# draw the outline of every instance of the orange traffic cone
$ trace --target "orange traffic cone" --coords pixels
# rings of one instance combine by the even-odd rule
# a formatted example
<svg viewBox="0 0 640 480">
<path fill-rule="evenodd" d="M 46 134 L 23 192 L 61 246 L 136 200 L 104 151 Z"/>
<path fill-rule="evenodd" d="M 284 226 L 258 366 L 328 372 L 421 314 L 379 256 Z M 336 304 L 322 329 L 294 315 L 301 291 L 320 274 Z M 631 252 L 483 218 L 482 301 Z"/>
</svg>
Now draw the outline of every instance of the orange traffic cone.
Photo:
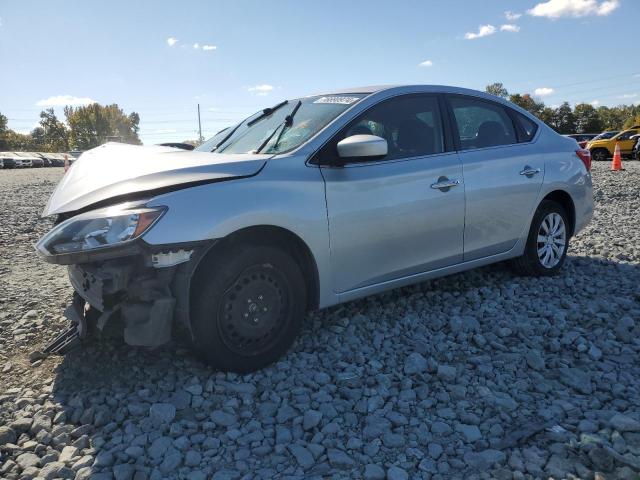
<svg viewBox="0 0 640 480">
<path fill-rule="evenodd" d="M 618 142 L 617 144 L 616 142 L 615 147 L 614 154 L 611 165 L 611 170 L 614 171 L 618 171 L 623 170 L 622 165 L 620 149 Z"/>
</svg>

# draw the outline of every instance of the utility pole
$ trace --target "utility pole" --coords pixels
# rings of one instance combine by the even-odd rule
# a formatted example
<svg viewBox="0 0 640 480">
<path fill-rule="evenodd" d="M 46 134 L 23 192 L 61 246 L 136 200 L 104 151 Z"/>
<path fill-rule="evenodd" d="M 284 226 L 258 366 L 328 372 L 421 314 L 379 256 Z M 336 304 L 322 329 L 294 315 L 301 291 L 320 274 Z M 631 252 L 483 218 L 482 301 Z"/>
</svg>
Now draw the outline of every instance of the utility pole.
<svg viewBox="0 0 640 480">
<path fill-rule="evenodd" d="M 199 143 L 202 143 L 203 141 L 201 123 L 200 110 L 200 106 L 198 102 L 197 107 L 198 115 L 199 133 Z"/>
</svg>

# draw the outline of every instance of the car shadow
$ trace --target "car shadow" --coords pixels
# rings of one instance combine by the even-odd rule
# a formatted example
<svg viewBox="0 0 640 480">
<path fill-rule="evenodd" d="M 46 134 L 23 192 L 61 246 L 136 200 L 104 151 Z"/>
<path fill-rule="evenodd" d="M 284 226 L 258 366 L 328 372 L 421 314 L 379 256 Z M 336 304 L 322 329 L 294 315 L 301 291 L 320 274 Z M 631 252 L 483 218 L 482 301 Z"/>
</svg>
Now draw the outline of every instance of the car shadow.
<svg viewBox="0 0 640 480">
<path fill-rule="evenodd" d="M 305 474 L 327 475 L 335 471 L 338 462 L 327 458 L 327 449 L 345 447 L 333 434 L 337 431 L 380 449 L 383 456 L 405 454 L 405 447 L 381 442 L 368 428 L 372 419 L 395 413 L 414 422 L 394 421 L 389 428 L 423 448 L 436 437 L 459 434 L 448 432 L 437 434 L 429 427 L 436 422 L 476 421 L 480 426 L 497 425 L 494 436 L 505 444 L 482 438 L 470 442 L 476 450 L 491 448 L 508 450 L 525 441 L 535 445 L 534 434 L 508 442 L 523 424 L 565 422 L 567 428 L 580 420 L 559 399 L 585 410 L 593 407 L 592 397 L 561 377 L 562 368 L 586 370 L 598 390 L 606 383 L 600 368 L 626 368 L 635 376 L 639 367 L 626 361 L 628 339 L 613 339 L 616 349 L 601 352 L 598 359 L 575 346 L 580 337 L 596 342 L 595 334 L 617 329 L 616 322 L 631 310 L 640 311 L 640 293 L 610 282 L 621 275 L 634 285 L 640 284 L 640 266 L 584 256 L 569 256 L 564 271 L 552 278 L 516 277 L 505 262 L 456 274 L 309 313 L 299 340 L 282 361 L 249 375 L 214 372 L 195 358 L 183 342 L 152 350 L 131 347 L 114 340 L 91 340 L 67 354 L 55 371 L 52 400 L 59 432 L 67 434 L 69 443 L 86 449 L 94 457 L 87 466 L 91 472 L 124 472 L 153 478 L 186 477 L 195 469 L 207 477 L 224 470 L 233 478 L 260 471 L 259 475 L 294 474 L 299 466 L 286 447 L 294 443 L 319 444 L 313 466 Z M 600 408 L 624 409 L 630 402 L 604 388 L 598 398 Z M 341 466 L 359 476 L 366 460 L 356 442 L 348 452 L 355 463 Z M 542 368 L 527 366 L 525 351 L 538 348 L 547 360 Z M 322 412 L 322 420 L 311 427 L 302 424 L 305 412 L 311 410 Z M 413 365 L 407 359 L 416 352 L 424 358 Z M 457 420 L 448 419 L 447 404 Z M 518 307 L 525 297 L 531 306 Z M 454 367 L 453 372 L 441 369 L 442 365 Z M 550 435 L 540 428 L 535 435 Z M 157 404 L 174 405 L 163 410 Z"/>
</svg>

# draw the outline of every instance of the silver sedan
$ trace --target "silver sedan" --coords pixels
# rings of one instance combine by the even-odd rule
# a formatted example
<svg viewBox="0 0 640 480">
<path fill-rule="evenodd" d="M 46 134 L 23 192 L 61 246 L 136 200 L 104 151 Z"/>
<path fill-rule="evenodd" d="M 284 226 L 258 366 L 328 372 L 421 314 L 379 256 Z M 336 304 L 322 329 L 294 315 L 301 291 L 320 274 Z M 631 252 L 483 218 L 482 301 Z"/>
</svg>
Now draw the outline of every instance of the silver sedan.
<svg viewBox="0 0 640 480">
<path fill-rule="evenodd" d="M 284 354 L 296 337 L 308 309 L 322 308 L 409 284 L 509 259 L 519 273 L 530 275 L 554 275 L 563 265 L 570 239 L 590 221 L 593 209 L 589 154 L 516 105 L 487 94 L 462 88 L 431 86 L 398 86 L 349 89 L 280 102 L 219 133 L 192 152 L 157 146 L 145 147 L 109 143 L 87 152 L 69 169 L 48 203 L 43 215 L 58 215 L 58 223 L 37 245 L 38 252 L 49 262 L 69 265 L 70 279 L 77 293 L 70 312 L 76 337 L 120 319 L 128 344 L 154 346 L 167 342 L 181 328 L 202 358 L 217 369 L 246 372 L 265 366 Z"/>
</svg>

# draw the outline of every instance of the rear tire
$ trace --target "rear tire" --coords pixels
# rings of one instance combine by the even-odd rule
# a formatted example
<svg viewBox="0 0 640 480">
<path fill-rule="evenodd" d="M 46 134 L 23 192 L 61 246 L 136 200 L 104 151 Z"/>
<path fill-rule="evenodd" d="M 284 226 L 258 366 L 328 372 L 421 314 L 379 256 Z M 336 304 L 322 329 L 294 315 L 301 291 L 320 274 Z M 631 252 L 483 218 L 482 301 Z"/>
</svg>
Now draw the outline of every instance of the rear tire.
<svg viewBox="0 0 640 480">
<path fill-rule="evenodd" d="M 306 311 L 307 304 L 305 280 L 298 264 L 288 255 L 278 248 L 270 246 L 236 245 L 218 252 L 203 267 L 205 272 L 196 278 L 191 313 L 191 323 L 196 351 L 206 363 L 219 370 L 246 373 L 265 367 L 280 358 L 291 346 L 298 334 Z"/>
<path fill-rule="evenodd" d="M 609 156 L 609 151 L 603 148 L 596 148 L 591 151 L 591 156 L 593 161 L 606 161 Z"/>
<path fill-rule="evenodd" d="M 531 276 L 551 276 L 556 274 L 564 264 L 569 243 L 569 227 L 568 218 L 565 210 L 559 203 L 549 200 L 544 200 L 539 206 L 533 218 L 524 251 L 523 255 L 513 260 L 513 266 L 519 274 Z"/>
</svg>

